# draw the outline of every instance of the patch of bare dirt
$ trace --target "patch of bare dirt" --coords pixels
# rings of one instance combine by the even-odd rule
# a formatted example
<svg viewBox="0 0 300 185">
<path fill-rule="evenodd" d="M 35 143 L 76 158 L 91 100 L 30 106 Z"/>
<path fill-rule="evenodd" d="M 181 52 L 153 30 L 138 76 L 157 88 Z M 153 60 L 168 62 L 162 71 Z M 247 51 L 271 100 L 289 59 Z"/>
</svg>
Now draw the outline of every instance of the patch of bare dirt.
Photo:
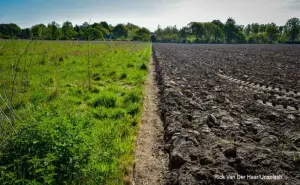
<svg viewBox="0 0 300 185">
<path fill-rule="evenodd" d="M 162 121 L 160 119 L 158 111 L 158 97 L 157 99 L 158 89 L 154 79 L 155 73 L 154 68 L 151 61 L 148 77 L 145 88 L 144 100 L 142 121 L 139 130 L 138 136 L 136 142 L 135 160 L 134 173 L 134 180 L 133 184 L 138 185 L 160 185 L 164 184 L 164 179 L 166 168 L 166 158 L 164 152 L 160 149 L 163 144 L 163 134 L 164 130 Z"/>
</svg>

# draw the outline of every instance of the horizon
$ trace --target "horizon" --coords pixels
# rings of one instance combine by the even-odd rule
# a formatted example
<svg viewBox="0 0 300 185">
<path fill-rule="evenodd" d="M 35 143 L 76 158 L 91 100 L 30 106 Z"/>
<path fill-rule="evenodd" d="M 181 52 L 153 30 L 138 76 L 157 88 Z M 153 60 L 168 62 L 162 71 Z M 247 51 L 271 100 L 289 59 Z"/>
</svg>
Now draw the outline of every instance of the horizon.
<svg viewBox="0 0 300 185">
<path fill-rule="evenodd" d="M 106 3 L 102 0 L 99 1 L 89 0 L 82 2 L 78 0 L 65 0 L 61 1 L 55 0 L 45 2 L 40 0 L 30 0 L 26 1 L 22 0 L 11 1 L 7 0 L 0 1 L 0 23 L 14 23 L 18 25 L 22 28 L 28 28 L 41 23 L 46 25 L 54 20 L 61 25 L 66 21 L 70 21 L 75 25 L 80 25 L 91 20 L 91 23 L 105 21 L 109 24 L 115 25 L 119 23 L 127 24 L 128 22 L 133 24 L 148 28 L 152 32 L 157 29 L 159 24 L 162 28 L 175 25 L 179 28 L 185 26 L 191 22 L 209 22 L 215 19 L 225 22 L 231 16 L 240 25 L 245 25 L 253 23 L 265 24 L 273 22 L 279 25 L 284 25 L 289 18 L 296 17 L 300 17 L 300 4 L 300 0 L 275 0 L 271 3 L 266 0 L 256 0 L 249 2 L 243 2 L 236 0 L 228 0 L 220 2 L 216 0 L 209 1 L 199 0 L 191 0 L 187 1 L 179 0 L 170 0 L 166 1 L 156 0 L 139 2 L 135 0 L 129 0 L 125 1 L 115 0 Z M 267 4 L 269 9 L 264 9 Z"/>
</svg>

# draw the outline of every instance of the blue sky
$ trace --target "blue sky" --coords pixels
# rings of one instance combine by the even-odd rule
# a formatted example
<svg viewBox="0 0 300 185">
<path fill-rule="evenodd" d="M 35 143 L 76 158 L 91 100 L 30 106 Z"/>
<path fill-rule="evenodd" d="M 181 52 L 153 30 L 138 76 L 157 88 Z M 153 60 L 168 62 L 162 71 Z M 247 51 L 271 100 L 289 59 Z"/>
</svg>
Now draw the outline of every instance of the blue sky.
<svg viewBox="0 0 300 185">
<path fill-rule="evenodd" d="M 215 19 L 219 19 L 224 23 L 228 17 L 233 17 L 238 24 L 246 24 L 255 22 L 262 23 L 274 22 L 279 25 L 285 24 L 286 20 L 292 17 L 296 17 L 300 18 L 300 0 L 0 0 L 0 23 L 7 23 L 12 22 L 17 24 L 23 28 L 33 26 L 31 25 L 42 23 L 47 24 L 50 22 L 55 21 L 61 24 L 65 21 L 69 20 L 74 24 L 81 24 L 87 22 L 91 19 L 91 23 L 104 20 L 113 25 L 120 23 L 125 23 L 129 22 L 146 27 L 153 31 L 157 28 L 158 24 L 162 27 L 170 25 L 175 25 L 179 28 L 186 25 L 192 21 L 206 22 Z"/>
</svg>

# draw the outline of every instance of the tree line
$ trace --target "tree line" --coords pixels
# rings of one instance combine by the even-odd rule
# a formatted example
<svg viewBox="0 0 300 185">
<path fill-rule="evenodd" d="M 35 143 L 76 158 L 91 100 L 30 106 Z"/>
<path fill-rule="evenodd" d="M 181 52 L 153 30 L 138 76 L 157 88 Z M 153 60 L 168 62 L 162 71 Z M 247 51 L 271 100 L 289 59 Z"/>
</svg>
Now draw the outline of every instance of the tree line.
<svg viewBox="0 0 300 185">
<path fill-rule="evenodd" d="M 235 20 L 232 18 L 228 18 L 225 24 L 218 20 L 214 20 L 211 22 L 192 22 L 185 26 L 179 29 L 175 26 L 169 26 L 163 29 L 159 26 L 150 39 L 153 41 L 160 42 L 168 42 L 191 43 L 255 43 L 259 44 L 266 43 L 300 43 L 300 20 L 297 18 L 292 18 L 288 20 L 284 26 L 279 26 L 274 23 L 264 24 L 253 23 L 246 26 L 236 24 Z"/>
<path fill-rule="evenodd" d="M 146 28 L 142 28 L 136 25 L 130 23 L 124 24 L 118 24 L 115 26 L 113 26 L 104 21 L 97 23 L 90 24 L 85 22 L 81 25 L 73 25 L 70 21 L 66 21 L 61 25 L 54 21 L 47 25 L 41 24 L 34 25 L 30 28 L 21 29 L 19 26 L 13 23 L 7 24 L 0 24 L 0 38 L 7 39 L 15 38 L 28 39 L 56 40 L 102 40 L 106 39 L 123 40 L 150 41 L 150 31 Z"/>
<path fill-rule="evenodd" d="M 288 20 L 284 26 L 279 26 L 274 23 L 264 24 L 253 23 L 246 26 L 237 24 L 233 18 L 228 18 L 224 24 L 219 20 L 214 20 L 210 22 L 192 22 L 185 26 L 179 29 L 175 26 L 169 26 L 165 28 L 158 27 L 153 34 L 146 28 L 142 28 L 131 23 L 123 24 L 118 24 L 114 26 L 104 21 L 97 23 L 90 24 L 86 22 L 81 25 L 73 25 L 69 20 L 60 25 L 54 21 L 48 24 L 49 25 L 39 24 L 35 25 L 30 28 L 21 29 L 18 25 L 12 23 L 8 24 L 0 24 L 0 38 L 8 39 L 12 38 L 31 39 L 60 40 L 103 40 L 107 39 L 118 40 L 133 40 L 140 41 L 165 42 L 188 43 L 255 43 L 259 44 L 264 43 L 300 43 L 300 22 L 299 18 L 292 18 Z"/>
</svg>

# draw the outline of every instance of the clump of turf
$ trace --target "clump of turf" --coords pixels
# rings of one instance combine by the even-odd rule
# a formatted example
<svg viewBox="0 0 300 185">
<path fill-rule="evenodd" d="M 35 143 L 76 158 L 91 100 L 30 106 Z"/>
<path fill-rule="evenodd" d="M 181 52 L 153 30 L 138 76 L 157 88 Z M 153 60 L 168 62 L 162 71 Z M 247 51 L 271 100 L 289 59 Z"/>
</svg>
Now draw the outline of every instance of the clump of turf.
<svg viewBox="0 0 300 185">
<path fill-rule="evenodd" d="M 127 78 L 127 74 L 126 73 L 122 73 L 120 77 L 120 80 L 122 80 L 126 78 Z"/>
<path fill-rule="evenodd" d="M 146 64 L 142 64 L 140 68 L 142 70 L 147 70 L 148 69 Z"/>
<path fill-rule="evenodd" d="M 117 101 L 117 96 L 112 93 L 105 93 L 107 94 L 103 94 L 95 98 L 93 98 L 89 104 L 91 106 L 95 108 L 100 107 L 112 108 L 116 107 Z"/>
</svg>

